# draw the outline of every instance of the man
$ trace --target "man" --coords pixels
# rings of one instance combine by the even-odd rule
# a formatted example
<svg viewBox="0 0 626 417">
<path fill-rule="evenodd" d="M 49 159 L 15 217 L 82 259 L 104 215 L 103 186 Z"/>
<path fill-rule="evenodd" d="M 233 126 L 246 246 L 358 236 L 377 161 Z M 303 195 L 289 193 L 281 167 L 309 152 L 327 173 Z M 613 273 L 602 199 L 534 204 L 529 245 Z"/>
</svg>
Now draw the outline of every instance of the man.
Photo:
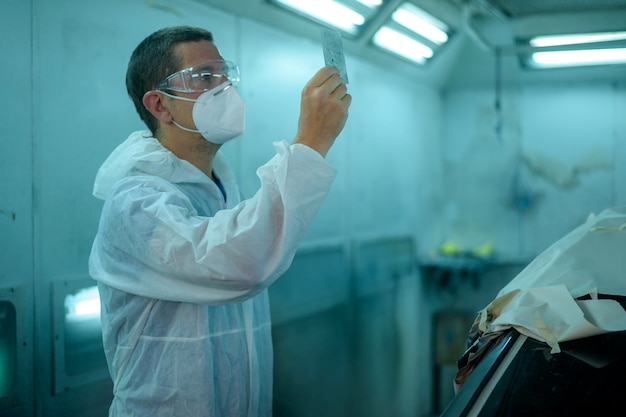
<svg viewBox="0 0 626 417">
<path fill-rule="evenodd" d="M 140 43 L 132 54 L 127 73 L 127 90 L 149 131 L 135 132 L 108 157 L 98 172 L 93 195 L 106 200 L 89 261 L 90 273 L 98 282 L 102 309 L 103 343 L 114 386 L 114 397 L 109 416 L 159 417 L 271 416 L 272 400 L 272 346 L 267 287 L 288 269 L 301 239 L 328 192 L 336 171 L 323 159 L 346 123 L 351 98 L 335 67 L 322 67 L 303 88 L 297 134 L 291 143 L 275 142 L 276 155 L 257 171 L 262 186 L 252 198 L 241 201 L 235 180 L 218 151 L 222 143 L 243 133 L 244 105 L 234 85 L 238 78 L 238 67 L 222 58 L 209 32 L 193 27 L 172 27 L 157 31 Z"/>
</svg>

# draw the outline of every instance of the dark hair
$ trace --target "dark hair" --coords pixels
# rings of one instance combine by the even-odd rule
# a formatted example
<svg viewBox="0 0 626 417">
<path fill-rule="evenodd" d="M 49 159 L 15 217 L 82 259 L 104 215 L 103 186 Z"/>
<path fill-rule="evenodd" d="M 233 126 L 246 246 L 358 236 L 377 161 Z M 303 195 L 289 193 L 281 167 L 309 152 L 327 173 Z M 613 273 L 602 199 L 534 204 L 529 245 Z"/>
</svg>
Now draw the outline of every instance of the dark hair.
<svg viewBox="0 0 626 417">
<path fill-rule="evenodd" d="M 142 100 L 145 93 L 155 88 L 157 84 L 169 75 L 181 69 L 182 62 L 175 52 L 175 46 L 180 43 L 206 40 L 213 42 L 212 33 L 201 28 L 186 26 L 177 26 L 160 29 L 148 36 L 136 47 L 131 56 L 126 75 L 126 83 L 127 91 L 134 104 L 139 115 L 154 135 L 158 128 L 158 121 L 144 106 Z"/>
</svg>

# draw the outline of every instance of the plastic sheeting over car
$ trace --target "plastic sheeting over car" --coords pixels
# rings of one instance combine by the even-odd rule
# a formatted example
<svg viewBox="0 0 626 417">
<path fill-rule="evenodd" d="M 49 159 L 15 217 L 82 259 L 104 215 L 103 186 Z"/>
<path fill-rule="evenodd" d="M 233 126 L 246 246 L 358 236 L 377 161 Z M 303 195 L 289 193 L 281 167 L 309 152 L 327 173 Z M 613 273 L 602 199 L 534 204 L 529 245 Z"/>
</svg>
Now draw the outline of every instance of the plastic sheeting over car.
<svg viewBox="0 0 626 417">
<path fill-rule="evenodd" d="M 521 333 L 548 344 L 552 353 L 560 352 L 559 342 L 582 338 L 610 332 L 626 330 L 626 312 L 618 302 L 605 296 L 626 296 L 626 207 L 606 209 L 598 215 L 590 215 L 586 222 L 553 244 L 536 258 L 497 294 L 496 298 L 477 315 L 468 340 L 469 347 L 459 361 L 459 370 L 456 380 L 457 386 L 463 383 L 475 365 L 493 342 L 507 329 L 513 327 Z"/>
</svg>

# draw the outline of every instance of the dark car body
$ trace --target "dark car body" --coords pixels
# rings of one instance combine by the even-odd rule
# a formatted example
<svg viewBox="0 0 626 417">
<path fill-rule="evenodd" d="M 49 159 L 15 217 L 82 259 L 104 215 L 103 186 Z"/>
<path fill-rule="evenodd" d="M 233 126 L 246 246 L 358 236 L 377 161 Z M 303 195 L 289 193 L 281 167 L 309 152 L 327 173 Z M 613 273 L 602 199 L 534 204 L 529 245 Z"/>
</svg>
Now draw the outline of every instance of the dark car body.
<svg viewBox="0 0 626 417">
<path fill-rule="evenodd" d="M 591 416 L 622 415 L 624 411 L 624 397 L 626 393 L 626 331 L 612 332 L 559 343 L 562 352 L 552 353 L 548 344 L 527 337 L 511 327 L 494 343 L 469 375 L 453 400 L 440 416 L 447 417 L 470 416 L 488 417 L 517 416 Z M 606 297 L 616 299 L 624 308 L 626 299 L 621 297 Z"/>
</svg>

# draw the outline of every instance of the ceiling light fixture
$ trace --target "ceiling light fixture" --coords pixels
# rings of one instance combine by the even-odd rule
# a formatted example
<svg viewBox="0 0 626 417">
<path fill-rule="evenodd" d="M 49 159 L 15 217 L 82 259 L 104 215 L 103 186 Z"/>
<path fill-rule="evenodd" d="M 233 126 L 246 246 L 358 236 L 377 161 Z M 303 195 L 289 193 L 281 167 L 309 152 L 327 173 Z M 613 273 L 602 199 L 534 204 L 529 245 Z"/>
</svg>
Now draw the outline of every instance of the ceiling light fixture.
<svg viewBox="0 0 626 417">
<path fill-rule="evenodd" d="M 304 15 L 353 35 L 357 33 L 359 28 L 365 21 L 365 16 L 354 9 L 347 6 L 338 1 L 332 0 L 273 0 L 275 3 Z M 368 6 L 373 7 L 374 0 L 366 1 L 359 1 Z"/>
<path fill-rule="evenodd" d="M 622 64 L 626 63 L 626 48 L 609 48 L 607 49 L 571 50 L 561 51 L 554 51 L 536 52 L 531 55 L 532 65 L 536 68 L 565 67 L 568 66 L 582 66 L 601 65 Z"/>
<path fill-rule="evenodd" d="M 360 3 L 368 7 L 372 7 L 373 8 L 378 7 L 382 5 L 383 0 L 356 0 Z"/>
<path fill-rule="evenodd" d="M 437 50 L 449 40 L 451 30 L 448 25 L 410 2 L 404 1 L 391 14 L 385 24 L 376 31 L 372 38 L 372 43 L 382 49 L 415 63 L 424 64 L 434 55 Z M 267 0 L 277 6 L 285 8 L 300 15 L 328 26 L 333 27 L 355 38 L 360 34 L 362 28 L 373 18 L 377 16 L 386 0 Z"/>
<path fill-rule="evenodd" d="M 447 42 L 448 38 L 446 31 L 448 31 L 448 26 L 442 22 L 413 5 L 408 3 L 403 3 L 392 15 L 392 19 L 399 24 L 438 45 Z"/>
<path fill-rule="evenodd" d="M 604 33 L 588 33 L 547 36 L 537 36 L 528 41 L 529 45 L 536 48 L 551 48 L 547 50 L 539 50 L 530 53 L 527 57 L 529 66 L 535 68 L 546 68 L 621 64 L 626 63 L 626 48 L 623 47 L 623 43 L 626 39 L 626 32 L 608 32 Z M 603 49 L 603 42 L 608 46 Z M 554 49 L 561 46 L 565 49 Z"/>
<path fill-rule="evenodd" d="M 375 45 L 418 64 L 425 64 L 435 53 L 439 48 L 449 40 L 449 29 L 448 25 L 411 3 L 405 2 L 392 13 L 390 21 L 376 32 L 372 40 Z"/>
<path fill-rule="evenodd" d="M 382 48 L 420 64 L 424 64 L 427 59 L 433 57 L 433 50 L 415 39 L 388 27 L 383 27 L 377 31 L 373 39 L 374 44 Z"/>
<path fill-rule="evenodd" d="M 532 47 L 544 47 L 568 45 L 615 41 L 622 40 L 626 40 L 626 32 L 609 32 L 607 33 L 572 34 L 565 35 L 545 36 L 539 36 L 532 38 L 529 42 Z"/>
</svg>

